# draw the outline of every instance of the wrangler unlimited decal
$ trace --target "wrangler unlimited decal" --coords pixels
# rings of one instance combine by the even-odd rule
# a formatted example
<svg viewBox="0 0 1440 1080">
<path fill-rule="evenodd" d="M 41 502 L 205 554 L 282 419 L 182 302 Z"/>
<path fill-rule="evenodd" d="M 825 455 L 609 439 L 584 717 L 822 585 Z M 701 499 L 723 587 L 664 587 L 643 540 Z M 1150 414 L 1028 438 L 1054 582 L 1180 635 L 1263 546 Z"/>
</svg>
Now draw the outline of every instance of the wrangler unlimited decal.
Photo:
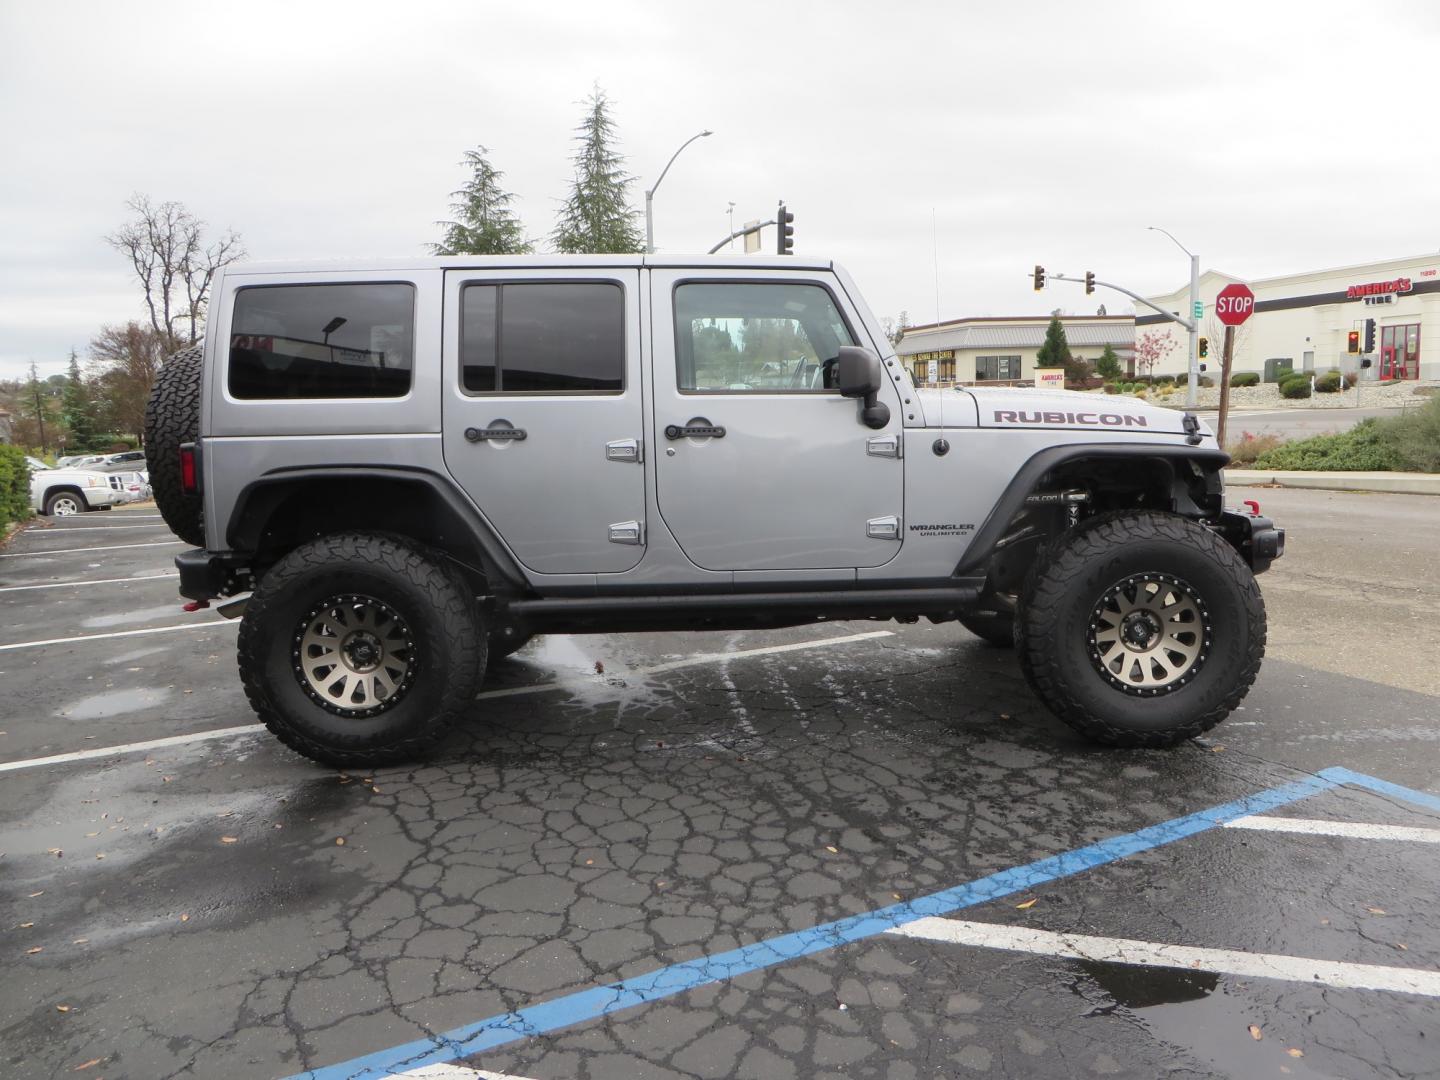
<svg viewBox="0 0 1440 1080">
<path fill-rule="evenodd" d="M 1039 411 L 996 410 L 993 414 L 994 423 L 1041 424 L 1082 424 L 1104 426 L 1148 426 L 1147 417 L 1138 415 L 1106 413 Z"/>
</svg>

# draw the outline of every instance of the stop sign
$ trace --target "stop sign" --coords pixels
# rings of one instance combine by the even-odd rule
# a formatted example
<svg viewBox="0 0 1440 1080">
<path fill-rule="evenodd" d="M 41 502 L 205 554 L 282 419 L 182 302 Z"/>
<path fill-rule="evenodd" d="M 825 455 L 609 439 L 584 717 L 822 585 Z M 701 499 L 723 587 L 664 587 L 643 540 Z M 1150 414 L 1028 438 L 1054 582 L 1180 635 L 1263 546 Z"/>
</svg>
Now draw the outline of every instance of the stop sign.
<svg viewBox="0 0 1440 1080">
<path fill-rule="evenodd" d="M 1253 292 L 1246 284 L 1233 283 L 1224 287 L 1217 295 L 1215 306 L 1216 314 L 1221 323 L 1227 326 L 1237 326 L 1245 322 L 1254 311 L 1255 299 Z"/>
</svg>

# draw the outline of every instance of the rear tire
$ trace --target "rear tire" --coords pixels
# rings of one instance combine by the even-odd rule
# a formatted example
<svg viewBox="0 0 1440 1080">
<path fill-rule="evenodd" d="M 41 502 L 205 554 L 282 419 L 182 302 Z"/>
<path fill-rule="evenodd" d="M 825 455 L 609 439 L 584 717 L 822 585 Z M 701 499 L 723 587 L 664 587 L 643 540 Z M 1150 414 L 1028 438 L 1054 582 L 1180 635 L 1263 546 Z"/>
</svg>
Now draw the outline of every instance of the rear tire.
<svg viewBox="0 0 1440 1080">
<path fill-rule="evenodd" d="M 250 599 L 239 631 L 238 666 L 248 699 L 268 728 L 286 745 L 317 762 L 340 767 L 371 766 L 413 760 L 432 748 L 472 703 L 486 661 L 486 632 L 471 594 L 460 577 L 406 539 L 355 532 L 320 538 L 293 550 L 264 575 Z"/>
<path fill-rule="evenodd" d="M 1266 610 L 1253 574 L 1228 541 L 1193 521 L 1167 513 L 1123 511 L 1097 516 L 1058 538 L 1033 567 L 1023 595 L 1017 638 L 1023 670 L 1034 692 L 1061 720 L 1090 739 L 1111 746 L 1160 748 L 1173 746 L 1215 727 L 1244 699 L 1258 672 L 1266 641 Z"/>
<path fill-rule="evenodd" d="M 197 546 L 205 546 L 201 497 L 184 493 L 181 480 L 179 447 L 198 438 L 203 368 L 203 346 L 196 345 L 173 354 L 161 367 L 147 403 L 145 415 L 145 441 L 146 463 L 155 502 L 166 524 L 182 541 Z"/>
<path fill-rule="evenodd" d="M 966 629 L 993 647 L 1009 649 L 1015 647 L 1015 619 L 1011 613 L 975 611 L 958 615 L 958 620 Z"/>
</svg>

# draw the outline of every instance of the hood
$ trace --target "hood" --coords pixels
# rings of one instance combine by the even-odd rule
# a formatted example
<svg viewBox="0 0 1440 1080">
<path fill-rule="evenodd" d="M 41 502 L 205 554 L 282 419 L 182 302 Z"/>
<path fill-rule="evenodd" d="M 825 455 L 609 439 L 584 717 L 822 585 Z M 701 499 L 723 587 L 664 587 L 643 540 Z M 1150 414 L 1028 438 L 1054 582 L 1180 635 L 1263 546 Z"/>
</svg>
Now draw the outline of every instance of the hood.
<svg viewBox="0 0 1440 1080">
<path fill-rule="evenodd" d="M 1185 434 L 1185 410 L 1151 405 L 1126 395 L 1002 387 L 967 387 L 963 390 L 975 400 L 981 428 L 1013 428 L 1122 431 L 1137 434 Z M 1202 422 L 1201 431 L 1210 431 Z"/>
</svg>

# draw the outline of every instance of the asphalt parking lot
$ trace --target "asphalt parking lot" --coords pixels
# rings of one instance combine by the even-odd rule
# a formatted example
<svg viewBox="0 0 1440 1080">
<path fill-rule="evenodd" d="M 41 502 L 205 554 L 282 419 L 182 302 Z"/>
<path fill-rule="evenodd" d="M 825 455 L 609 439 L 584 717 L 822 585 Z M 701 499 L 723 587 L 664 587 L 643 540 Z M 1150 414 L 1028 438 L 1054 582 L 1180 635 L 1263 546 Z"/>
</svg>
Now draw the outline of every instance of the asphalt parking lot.
<svg viewBox="0 0 1440 1080">
<path fill-rule="evenodd" d="M 1033 701 L 1010 654 L 987 647 L 958 627 L 855 622 L 759 633 L 543 638 L 492 670 L 471 722 L 427 765 L 344 774 L 311 765 L 257 730 L 233 669 L 234 623 L 180 611 L 170 558 L 181 548 L 151 509 L 75 517 L 21 534 L 0 555 L 0 1069 L 7 1078 L 502 1076 L 548 1080 L 686 1077 L 1440 1077 L 1440 780 L 1440 698 L 1312 662 L 1288 612 L 1315 619 L 1316 590 L 1280 585 L 1270 594 L 1274 649 L 1243 711 L 1208 737 L 1172 752 L 1104 751 L 1080 742 Z"/>
</svg>

